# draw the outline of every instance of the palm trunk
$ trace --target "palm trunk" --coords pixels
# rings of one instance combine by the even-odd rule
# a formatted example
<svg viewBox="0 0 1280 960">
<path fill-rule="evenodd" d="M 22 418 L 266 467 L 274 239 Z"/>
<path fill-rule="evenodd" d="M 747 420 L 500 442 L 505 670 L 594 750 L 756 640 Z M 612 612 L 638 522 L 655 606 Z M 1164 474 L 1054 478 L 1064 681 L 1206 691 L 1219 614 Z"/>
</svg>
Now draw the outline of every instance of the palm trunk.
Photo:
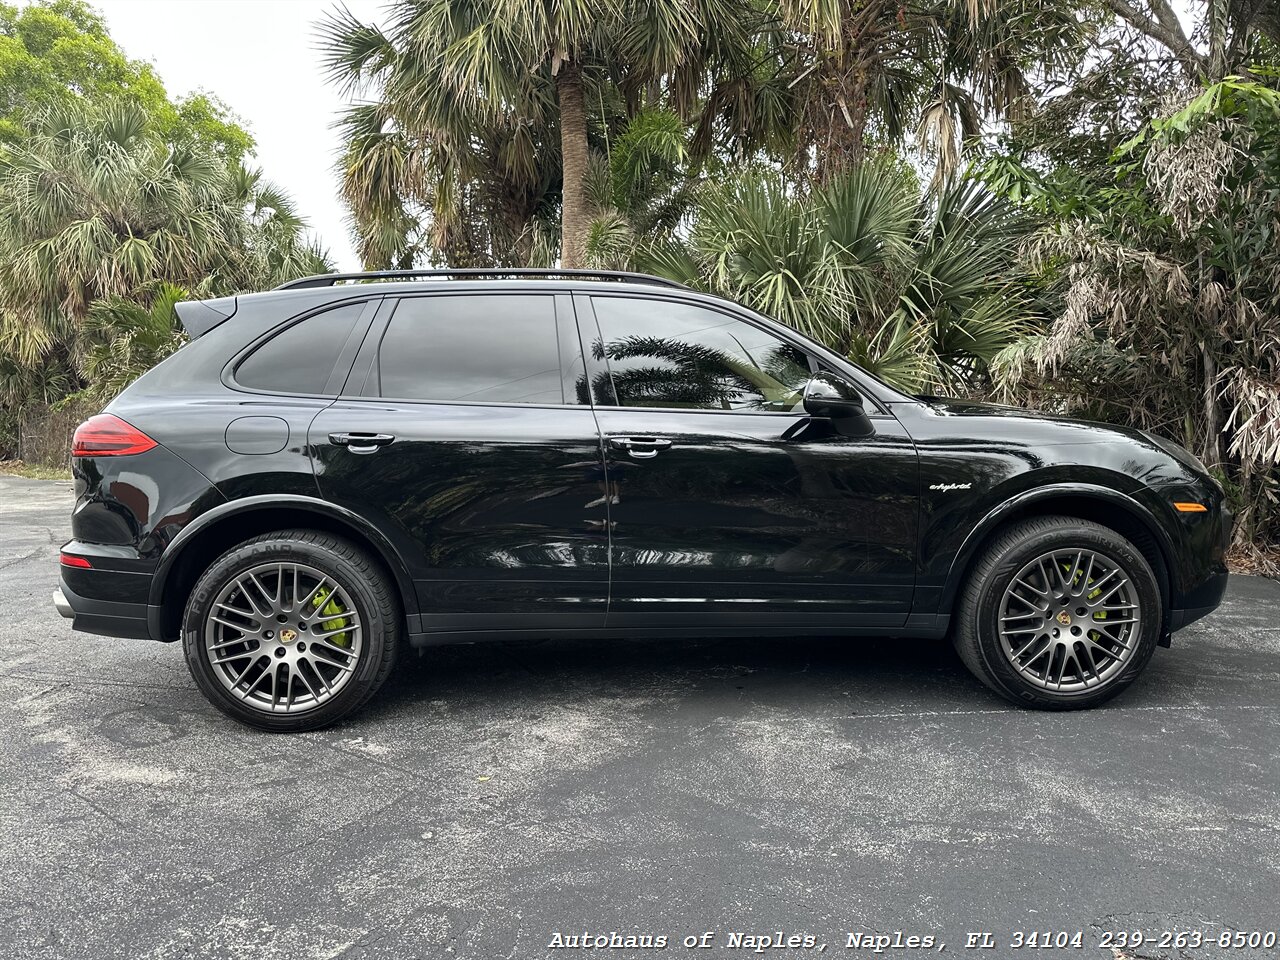
<svg viewBox="0 0 1280 960">
<path fill-rule="evenodd" d="M 865 138 L 869 115 L 870 65 L 859 48 L 851 53 L 854 63 L 845 69 L 833 100 L 829 102 L 828 122 L 826 142 L 816 151 L 815 178 L 821 184 L 841 171 L 861 163 L 865 154 Z"/>
<path fill-rule="evenodd" d="M 500 201 L 502 227 L 505 232 L 502 240 L 504 252 L 499 255 L 495 245 L 495 260 L 501 265 L 523 267 L 532 266 L 531 261 L 533 237 L 529 215 L 523 202 L 508 195 Z"/>
<path fill-rule="evenodd" d="M 562 229 L 561 266 L 565 268 L 582 267 L 584 260 L 584 252 L 588 221 L 588 212 L 584 184 L 588 166 L 588 152 L 587 129 L 581 69 L 577 61 L 562 62 L 556 78 L 560 117 L 562 164 Z"/>
<path fill-rule="evenodd" d="M 865 142 L 869 108 L 868 100 L 870 83 L 869 68 L 865 61 L 860 61 L 856 69 L 853 91 L 853 101 L 850 105 L 848 159 L 851 165 L 861 163 L 865 153 Z"/>
</svg>

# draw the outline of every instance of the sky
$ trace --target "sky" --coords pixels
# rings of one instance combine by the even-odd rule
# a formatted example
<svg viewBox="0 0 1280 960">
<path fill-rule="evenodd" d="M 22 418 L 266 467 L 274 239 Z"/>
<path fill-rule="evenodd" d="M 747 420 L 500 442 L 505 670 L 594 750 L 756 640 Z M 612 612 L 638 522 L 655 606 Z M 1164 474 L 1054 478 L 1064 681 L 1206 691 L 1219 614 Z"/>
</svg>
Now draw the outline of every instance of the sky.
<svg viewBox="0 0 1280 960">
<path fill-rule="evenodd" d="M 339 269 L 355 270 L 361 267 L 349 239 L 335 168 L 339 138 L 331 126 L 347 101 L 323 79 L 315 24 L 325 12 L 335 7 L 337 0 L 89 0 L 104 16 L 111 36 L 132 59 L 151 61 L 172 98 L 203 89 L 225 102 L 257 140 L 256 161 L 269 179 L 286 189 Z M 347 7 L 361 20 L 376 21 L 382 10 L 381 0 L 344 0 Z"/>
</svg>

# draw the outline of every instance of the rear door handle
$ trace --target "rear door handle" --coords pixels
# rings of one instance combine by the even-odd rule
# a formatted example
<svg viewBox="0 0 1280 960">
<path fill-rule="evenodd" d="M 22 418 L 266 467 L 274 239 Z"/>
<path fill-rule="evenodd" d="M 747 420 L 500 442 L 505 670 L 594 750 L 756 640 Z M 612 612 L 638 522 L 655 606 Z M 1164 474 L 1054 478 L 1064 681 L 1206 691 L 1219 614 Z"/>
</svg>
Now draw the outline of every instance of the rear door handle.
<svg viewBox="0 0 1280 960">
<path fill-rule="evenodd" d="M 654 458 L 661 451 L 668 449 L 673 445 L 671 440 L 658 437 L 610 437 L 609 442 L 614 449 L 627 451 L 633 458 L 642 459 Z"/>
<path fill-rule="evenodd" d="M 381 446 L 385 446 L 395 441 L 395 436 L 388 434 L 358 432 L 329 434 L 329 440 L 334 445 L 346 447 L 353 453 L 371 453 Z"/>
</svg>

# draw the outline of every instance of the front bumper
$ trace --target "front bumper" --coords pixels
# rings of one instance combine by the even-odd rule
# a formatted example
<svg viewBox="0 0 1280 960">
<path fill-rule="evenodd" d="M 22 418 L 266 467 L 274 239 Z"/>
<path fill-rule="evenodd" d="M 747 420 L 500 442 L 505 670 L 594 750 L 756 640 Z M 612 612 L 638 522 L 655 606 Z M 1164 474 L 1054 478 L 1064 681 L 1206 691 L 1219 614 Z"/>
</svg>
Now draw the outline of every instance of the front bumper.
<svg viewBox="0 0 1280 960">
<path fill-rule="evenodd" d="M 1198 584 L 1194 592 L 1182 598 L 1187 605 L 1170 611 L 1170 631 L 1176 631 L 1210 614 L 1220 605 L 1228 583 L 1228 571 L 1222 567 L 1211 574 Z"/>
<path fill-rule="evenodd" d="M 1207 615 L 1220 605 L 1229 579 L 1224 557 L 1230 541 L 1232 521 L 1221 487 L 1206 474 L 1194 481 L 1152 486 L 1145 489 L 1141 497 L 1168 537 L 1169 609 L 1161 644 L 1168 646 L 1170 634 Z M 1174 503 L 1189 502 L 1204 505 L 1204 510 L 1184 512 L 1175 509 Z"/>
</svg>

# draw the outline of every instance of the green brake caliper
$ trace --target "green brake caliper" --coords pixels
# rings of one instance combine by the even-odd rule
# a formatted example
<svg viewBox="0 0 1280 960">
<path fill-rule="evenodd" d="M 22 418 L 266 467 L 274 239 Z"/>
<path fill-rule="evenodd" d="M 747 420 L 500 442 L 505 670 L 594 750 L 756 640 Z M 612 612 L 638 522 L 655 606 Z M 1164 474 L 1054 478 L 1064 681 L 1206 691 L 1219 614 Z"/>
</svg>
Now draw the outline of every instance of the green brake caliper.
<svg viewBox="0 0 1280 960">
<path fill-rule="evenodd" d="M 1091 620 L 1104 620 L 1108 617 L 1106 611 L 1097 611 L 1092 614 Z M 1087 600 L 1093 600 L 1101 591 L 1101 587 L 1095 589 L 1087 594 Z M 1069 575 L 1072 573 L 1071 566 L 1067 564 L 1062 564 L 1063 570 Z M 1092 577 L 1088 583 L 1093 583 Z"/>
<path fill-rule="evenodd" d="M 311 602 L 322 614 L 333 618 L 321 621 L 320 626 L 326 631 L 343 630 L 348 624 L 348 619 L 340 615 L 345 612 L 343 608 L 332 596 L 333 590 L 321 588 Z M 348 633 L 339 633 L 326 637 L 328 641 L 340 647 L 348 647 L 351 641 Z"/>
<path fill-rule="evenodd" d="M 1104 609 L 1103 611 L 1095 611 L 1092 615 L 1092 620 L 1105 620 L 1107 617 L 1107 613 Z M 1101 592 L 1102 588 L 1098 587 L 1088 594 L 1087 597 L 1090 601 L 1094 600 Z M 1093 583 L 1091 579 L 1089 583 Z"/>
</svg>

